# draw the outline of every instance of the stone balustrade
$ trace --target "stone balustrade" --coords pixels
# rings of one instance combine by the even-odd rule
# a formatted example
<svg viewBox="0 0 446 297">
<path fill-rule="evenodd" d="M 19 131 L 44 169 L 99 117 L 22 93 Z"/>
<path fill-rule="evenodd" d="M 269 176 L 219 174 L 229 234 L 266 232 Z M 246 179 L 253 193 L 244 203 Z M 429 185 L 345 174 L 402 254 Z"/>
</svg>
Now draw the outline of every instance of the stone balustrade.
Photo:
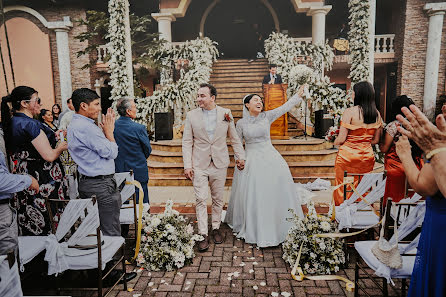
<svg viewBox="0 0 446 297">
<path fill-rule="evenodd" d="M 384 34 L 380 35 L 375 35 L 375 53 L 394 53 L 394 42 L 395 34 Z"/>
<path fill-rule="evenodd" d="M 101 64 L 104 63 L 105 57 L 109 54 L 109 50 L 107 45 L 101 45 L 97 47 L 97 64 Z"/>
</svg>

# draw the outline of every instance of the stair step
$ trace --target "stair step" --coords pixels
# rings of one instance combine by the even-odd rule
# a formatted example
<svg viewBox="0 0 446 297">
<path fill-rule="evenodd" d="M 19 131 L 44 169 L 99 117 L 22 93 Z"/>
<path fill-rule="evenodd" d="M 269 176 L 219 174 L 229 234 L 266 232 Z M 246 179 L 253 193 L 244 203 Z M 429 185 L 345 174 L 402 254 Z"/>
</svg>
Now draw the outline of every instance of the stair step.
<svg viewBox="0 0 446 297">
<path fill-rule="evenodd" d="M 233 59 L 227 58 L 229 59 L 223 58 L 219 58 L 221 59 L 217 59 L 216 63 L 223 63 L 221 64 L 228 63 L 250 63 L 247 61 L 250 59 Z M 268 62 L 266 58 L 261 58 L 263 59 L 255 59 L 254 61 L 250 62 L 252 64 L 260 63 L 264 63 L 268 64 Z"/>
<path fill-rule="evenodd" d="M 272 143 L 276 149 L 280 152 L 287 151 L 315 151 L 327 149 L 331 149 L 334 145 L 322 139 L 308 137 L 307 140 L 303 139 L 276 140 L 272 140 Z M 174 151 L 181 152 L 182 148 L 182 144 L 181 139 L 176 140 L 172 140 L 152 142 L 151 145 L 153 150 Z M 232 148 L 228 140 L 228 148 L 231 153 Z"/>
<path fill-rule="evenodd" d="M 320 174 L 327 173 L 334 173 L 334 166 L 335 160 L 325 160 L 323 161 L 317 161 L 295 162 L 288 162 L 289 169 L 292 175 L 299 175 L 316 173 Z M 154 174 L 175 174 L 180 175 L 184 173 L 183 163 L 170 163 L 156 162 L 149 159 L 148 164 L 149 168 L 149 172 L 152 172 Z M 235 163 L 231 162 L 228 168 L 227 176 L 233 176 Z"/>
<path fill-rule="evenodd" d="M 159 174 L 149 174 L 149 181 L 148 185 L 151 186 L 192 186 L 192 182 L 185 178 L 184 174 L 179 175 Z M 294 182 L 297 183 L 302 183 L 304 184 L 308 182 L 312 182 L 318 178 L 326 179 L 330 181 L 333 186 L 335 183 L 335 177 L 334 172 L 330 174 L 321 174 L 301 175 L 297 175 L 293 176 Z M 228 176 L 226 180 L 225 186 L 231 186 L 233 178 Z"/>
<path fill-rule="evenodd" d="M 326 161 L 335 159 L 338 150 L 332 149 L 326 149 L 328 150 L 310 151 L 285 151 L 281 152 L 282 157 L 288 162 L 296 162 L 319 161 Z M 152 150 L 149 160 L 154 162 L 171 163 L 183 163 L 182 152 L 176 151 L 174 152 L 158 150 Z M 229 154 L 231 162 L 234 162 L 234 153 L 230 152 Z"/>
<path fill-rule="evenodd" d="M 262 82 L 260 81 L 236 81 L 232 80 L 222 81 L 211 80 L 210 82 L 218 89 L 216 90 L 223 90 L 223 88 L 232 88 L 251 87 L 262 88 Z"/>
<path fill-rule="evenodd" d="M 263 92 L 262 87 L 257 87 L 253 86 L 255 87 L 233 87 L 225 88 L 218 90 L 220 94 L 226 94 L 241 93 L 245 93 L 245 95 L 251 93 L 261 93 Z M 244 94 L 242 97 L 243 98 Z"/>
<path fill-rule="evenodd" d="M 213 74 L 233 73 L 232 74 L 236 73 L 240 75 L 244 73 L 260 75 L 264 74 L 263 75 L 263 76 L 267 74 L 268 72 L 267 70 L 259 68 L 250 68 L 246 67 L 240 68 L 235 67 L 233 68 L 229 67 L 226 67 L 222 68 L 213 68 L 212 73 Z"/>
<path fill-rule="evenodd" d="M 237 81 L 243 82 L 247 82 L 262 83 L 263 81 L 264 75 L 254 74 L 240 74 L 226 73 L 222 73 L 220 74 L 212 74 L 210 78 L 211 83 L 212 82 L 224 82 L 228 81 L 239 82 Z"/>
</svg>

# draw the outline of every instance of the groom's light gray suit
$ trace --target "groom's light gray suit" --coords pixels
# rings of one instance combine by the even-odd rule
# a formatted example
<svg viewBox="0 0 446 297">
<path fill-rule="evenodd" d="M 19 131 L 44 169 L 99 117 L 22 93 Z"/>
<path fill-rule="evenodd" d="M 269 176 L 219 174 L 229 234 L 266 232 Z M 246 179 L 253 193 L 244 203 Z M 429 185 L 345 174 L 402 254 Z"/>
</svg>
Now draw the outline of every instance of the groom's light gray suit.
<svg viewBox="0 0 446 297">
<path fill-rule="evenodd" d="M 206 125 L 204 117 L 204 111 L 200 108 L 194 109 L 187 113 L 182 142 L 182 148 L 184 168 L 187 169 L 193 168 L 194 172 L 193 185 L 196 198 L 196 212 L 198 224 L 198 232 L 203 235 L 208 235 L 208 221 L 206 200 L 208 196 L 208 186 L 210 186 L 212 199 L 212 229 L 218 229 L 220 226 L 223 203 L 223 196 L 228 166 L 230 162 L 227 144 L 227 137 L 229 137 L 237 160 L 245 160 L 245 153 L 241 142 L 236 131 L 232 115 L 230 110 L 217 106 L 216 109 L 216 121 L 215 125 L 210 125 L 215 129 L 209 129 Z M 230 117 L 230 121 L 225 120 L 225 115 Z"/>
</svg>

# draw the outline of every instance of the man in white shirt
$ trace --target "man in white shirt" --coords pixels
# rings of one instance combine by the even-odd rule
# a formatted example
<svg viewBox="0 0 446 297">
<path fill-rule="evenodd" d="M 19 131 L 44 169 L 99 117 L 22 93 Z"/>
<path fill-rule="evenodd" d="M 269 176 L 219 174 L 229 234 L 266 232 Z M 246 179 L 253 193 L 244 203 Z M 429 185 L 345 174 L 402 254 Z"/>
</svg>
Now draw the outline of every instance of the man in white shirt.
<svg viewBox="0 0 446 297">
<path fill-rule="evenodd" d="M 182 144 L 184 171 L 186 178 L 192 180 L 196 199 L 196 212 L 198 224 L 198 231 L 205 239 L 198 244 L 199 251 L 205 251 L 209 248 L 207 207 L 208 189 L 210 185 L 212 200 L 212 234 L 215 244 L 223 243 L 223 237 L 220 231 L 221 216 L 224 202 L 223 201 L 224 186 L 226 181 L 227 171 L 230 162 L 227 144 L 227 136 L 231 140 L 231 144 L 234 150 L 237 166 L 241 171 L 244 167 L 245 155 L 241 141 L 236 131 L 231 111 L 216 105 L 215 101 L 217 94 L 215 87 L 209 84 L 202 84 L 197 95 L 198 108 L 188 112 L 185 123 Z"/>
</svg>

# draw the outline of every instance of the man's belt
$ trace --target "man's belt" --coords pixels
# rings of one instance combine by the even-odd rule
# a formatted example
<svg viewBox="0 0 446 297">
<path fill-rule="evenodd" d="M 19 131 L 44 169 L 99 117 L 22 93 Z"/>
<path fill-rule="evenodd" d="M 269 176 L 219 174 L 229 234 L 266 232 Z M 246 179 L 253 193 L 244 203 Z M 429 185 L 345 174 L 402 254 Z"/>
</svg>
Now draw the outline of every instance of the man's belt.
<svg viewBox="0 0 446 297">
<path fill-rule="evenodd" d="M 114 174 L 108 174 L 110 175 L 106 175 L 90 176 L 80 175 L 80 179 L 102 179 L 113 178 L 114 176 Z"/>
</svg>

